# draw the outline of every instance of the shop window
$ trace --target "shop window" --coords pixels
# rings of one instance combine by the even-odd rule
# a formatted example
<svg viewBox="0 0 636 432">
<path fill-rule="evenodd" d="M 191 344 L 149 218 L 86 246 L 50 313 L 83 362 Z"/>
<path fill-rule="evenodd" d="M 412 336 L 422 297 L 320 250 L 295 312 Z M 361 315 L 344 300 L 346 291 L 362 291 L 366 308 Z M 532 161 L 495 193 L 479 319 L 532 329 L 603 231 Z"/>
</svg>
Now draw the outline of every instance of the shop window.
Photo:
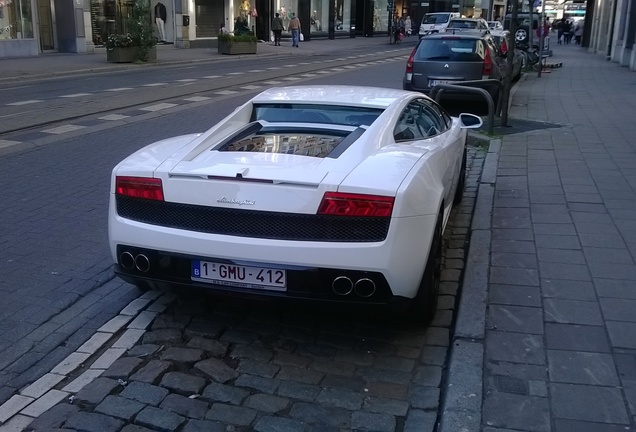
<svg viewBox="0 0 636 432">
<path fill-rule="evenodd" d="M 34 38 L 32 12 L 30 0 L 0 0 L 0 40 L 15 39 L 27 39 Z"/>
</svg>

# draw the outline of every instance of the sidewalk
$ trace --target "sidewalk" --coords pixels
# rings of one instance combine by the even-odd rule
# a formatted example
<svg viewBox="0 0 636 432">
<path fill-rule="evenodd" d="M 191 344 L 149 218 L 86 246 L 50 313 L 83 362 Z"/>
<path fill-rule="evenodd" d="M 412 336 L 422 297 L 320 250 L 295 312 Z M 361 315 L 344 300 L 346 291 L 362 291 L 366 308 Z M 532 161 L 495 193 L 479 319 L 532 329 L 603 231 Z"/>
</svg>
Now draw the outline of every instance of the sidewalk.
<svg viewBox="0 0 636 432">
<path fill-rule="evenodd" d="M 354 53 L 357 47 L 377 46 L 378 50 L 409 47 L 417 42 L 417 38 L 412 38 L 412 43 L 404 43 L 397 46 L 388 44 L 388 37 L 381 36 L 367 37 L 325 39 L 314 39 L 310 41 L 301 43 L 299 48 L 293 48 L 290 41 L 284 40 L 282 46 L 275 46 L 270 42 L 258 42 L 257 54 L 233 56 L 219 54 L 216 48 L 201 48 L 179 49 L 172 45 L 157 45 L 157 62 L 143 64 L 107 63 L 106 58 L 106 48 L 96 48 L 94 53 L 81 54 L 67 53 L 55 53 L 45 54 L 35 57 L 0 59 L 0 69 L 2 73 L 0 83 L 10 81 L 41 78 L 46 78 L 84 73 L 113 71 L 154 67 L 188 63 L 199 63 L 235 60 L 239 58 L 257 58 L 262 56 L 291 55 L 305 56 L 310 55 L 331 54 L 335 51 L 345 50 Z"/>
<path fill-rule="evenodd" d="M 574 45 L 555 46 L 552 62 L 563 62 L 563 67 L 537 77 L 536 73 L 529 74 L 514 96 L 510 117 L 536 121 L 536 130 L 511 135 L 492 141 L 481 178 L 450 364 L 440 432 L 472 431 L 593 432 L 636 430 L 636 186 L 636 74 Z"/>
</svg>

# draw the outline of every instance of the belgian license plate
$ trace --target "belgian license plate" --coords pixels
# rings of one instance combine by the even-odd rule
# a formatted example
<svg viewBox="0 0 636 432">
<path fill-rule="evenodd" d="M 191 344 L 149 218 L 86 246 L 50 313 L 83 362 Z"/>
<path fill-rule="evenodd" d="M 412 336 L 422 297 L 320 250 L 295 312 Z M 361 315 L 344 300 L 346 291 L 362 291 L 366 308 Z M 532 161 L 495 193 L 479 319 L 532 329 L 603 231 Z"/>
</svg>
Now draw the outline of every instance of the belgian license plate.
<svg viewBox="0 0 636 432">
<path fill-rule="evenodd" d="M 429 80 L 429 87 L 434 87 L 435 85 L 444 84 L 448 84 L 454 82 L 451 80 Z"/>
<path fill-rule="evenodd" d="M 196 281 L 213 283 L 222 285 L 282 291 L 286 291 L 286 270 L 280 269 L 256 267 L 245 266 L 207 261 L 193 260 L 191 278 Z"/>
</svg>

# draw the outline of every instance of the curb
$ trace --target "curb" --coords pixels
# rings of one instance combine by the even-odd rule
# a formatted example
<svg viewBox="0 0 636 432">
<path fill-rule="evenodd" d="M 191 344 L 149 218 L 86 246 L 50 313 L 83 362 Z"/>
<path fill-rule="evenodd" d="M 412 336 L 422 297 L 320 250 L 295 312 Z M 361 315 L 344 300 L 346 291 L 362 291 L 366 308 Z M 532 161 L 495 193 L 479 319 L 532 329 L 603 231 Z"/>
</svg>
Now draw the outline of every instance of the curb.
<svg viewBox="0 0 636 432">
<path fill-rule="evenodd" d="M 501 140 L 480 136 L 484 140 L 488 139 L 490 144 L 482 170 L 471 228 L 470 241 L 457 316 L 448 366 L 448 375 L 441 407 L 440 423 L 437 432 L 464 432 L 481 430 L 481 412 L 483 396 L 483 377 L 487 299 L 491 237 L 491 218 L 493 206 L 495 184 Z"/>
</svg>

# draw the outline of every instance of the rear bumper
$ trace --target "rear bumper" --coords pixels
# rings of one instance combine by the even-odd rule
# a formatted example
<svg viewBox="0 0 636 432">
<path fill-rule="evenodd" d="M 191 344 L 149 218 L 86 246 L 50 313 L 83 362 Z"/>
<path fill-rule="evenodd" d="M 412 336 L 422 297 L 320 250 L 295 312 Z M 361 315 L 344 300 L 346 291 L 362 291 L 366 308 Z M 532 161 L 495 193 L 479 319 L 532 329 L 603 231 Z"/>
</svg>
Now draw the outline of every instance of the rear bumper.
<svg viewBox="0 0 636 432">
<path fill-rule="evenodd" d="M 141 269 L 121 260 L 115 265 L 115 273 L 124 280 L 137 285 L 160 290 L 177 292 L 198 291 L 214 295 L 247 298 L 274 298 L 299 301 L 333 303 L 345 303 L 367 305 L 387 305 L 395 303 L 397 296 L 393 295 L 384 276 L 378 272 L 369 272 L 344 269 L 333 269 L 313 267 L 301 268 L 286 268 L 287 286 L 285 291 L 270 290 L 265 288 L 221 284 L 193 279 L 191 270 L 193 261 L 201 259 L 202 257 L 134 247 L 127 245 L 117 245 L 117 254 L 129 253 L 135 257 L 142 256 L 147 258 L 149 266 Z M 337 293 L 333 288 L 333 282 L 338 278 L 344 277 L 351 281 L 351 291 Z M 203 257 L 207 260 L 232 264 L 237 262 L 214 257 Z"/>
<path fill-rule="evenodd" d="M 392 219 L 386 239 L 380 242 L 354 243 L 278 240 L 212 234 L 171 228 L 134 221 L 117 216 L 114 195 L 111 195 L 111 204 L 109 210 L 109 241 L 113 260 L 119 264 L 121 260 L 121 246 L 157 255 L 157 263 L 164 255 L 170 262 L 170 267 L 158 274 L 144 274 L 127 271 L 118 267 L 119 274 L 139 281 L 187 286 L 199 286 L 190 277 L 190 266 L 193 259 L 235 263 L 257 267 L 287 269 L 294 282 L 291 296 L 302 291 L 301 297 L 320 299 L 331 292 L 331 283 L 333 278 L 343 274 L 358 278 L 371 273 L 380 293 L 380 287 L 387 288 L 380 302 L 386 302 L 392 296 L 412 298 L 416 295 L 428 255 L 436 221 L 436 215 Z M 228 287 L 213 287 L 205 282 L 200 288 L 226 290 Z M 277 296 L 276 292 L 264 292 L 257 295 Z M 242 291 L 232 286 L 231 291 Z M 303 286 L 310 288 L 308 293 Z M 297 273 L 302 268 L 304 273 Z"/>
</svg>

